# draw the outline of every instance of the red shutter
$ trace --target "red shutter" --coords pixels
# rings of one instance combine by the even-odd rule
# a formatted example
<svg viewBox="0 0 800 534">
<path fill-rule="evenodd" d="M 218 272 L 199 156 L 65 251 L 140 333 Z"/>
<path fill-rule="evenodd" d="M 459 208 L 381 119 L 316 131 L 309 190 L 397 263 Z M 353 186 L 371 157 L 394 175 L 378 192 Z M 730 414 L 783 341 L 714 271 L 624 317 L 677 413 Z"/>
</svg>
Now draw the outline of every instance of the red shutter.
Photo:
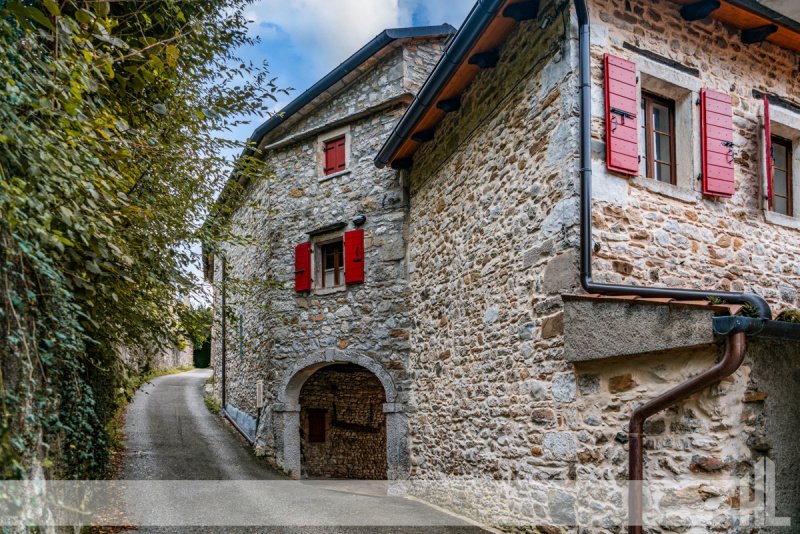
<svg viewBox="0 0 800 534">
<path fill-rule="evenodd" d="M 703 183 L 703 193 L 707 195 L 726 197 L 731 197 L 734 193 L 734 167 L 733 124 L 731 99 L 729 95 L 704 88 L 701 92 L 701 136 L 703 163 L 702 167 Z"/>
<path fill-rule="evenodd" d="M 307 291 L 311 290 L 312 277 L 311 260 L 311 242 L 305 242 L 297 245 L 295 249 L 295 291 Z"/>
<path fill-rule="evenodd" d="M 768 208 L 773 209 L 773 166 L 772 145 L 768 98 L 765 94 L 763 98 L 764 108 L 764 113 L 763 117 L 764 123 L 764 136 L 765 158 L 764 160 L 767 192 Z"/>
<path fill-rule="evenodd" d="M 626 174 L 637 175 L 639 171 L 638 146 L 637 95 L 637 84 L 636 67 L 634 63 L 606 53 L 604 59 L 606 111 L 606 160 L 608 169 L 614 171 Z"/>
<path fill-rule="evenodd" d="M 355 230 L 344 233 L 345 280 L 346 284 L 355 283 L 363 283 L 365 278 L 364 259 L 364 230 Z"/>
<path fill-rule="evenodd" d="M 330 141 L 326 141 L 324 146 L 325 158 L 325 164 L 324 173 L 327 175 L 345 170 L 346 165 L 345 152 L 345 135 L 336 139 Z"/>
</svg>

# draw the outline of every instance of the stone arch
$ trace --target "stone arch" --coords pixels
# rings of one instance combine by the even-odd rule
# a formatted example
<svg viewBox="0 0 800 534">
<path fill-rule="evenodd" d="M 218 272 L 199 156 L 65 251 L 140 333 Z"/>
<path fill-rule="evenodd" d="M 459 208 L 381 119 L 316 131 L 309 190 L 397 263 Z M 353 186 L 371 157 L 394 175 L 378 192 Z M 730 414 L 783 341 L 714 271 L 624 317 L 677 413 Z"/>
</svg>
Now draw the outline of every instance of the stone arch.
<svg viewBox="0 0 800 534">
<path fill-rule="evenodd" d="M 294 478 L 300 478 L 301 472 L 300 415 L 300 393 L 304 384 L 315 372 L 325 367 L 345 363 L 355 364 L 371 372 L 383 385 L 386 401 L 383 406 L 383 410 L 386 415 L 387 461 L 388 469 L 387 478 L 391 480 L 405 478 L 408 471 L 407 420 L 403 404 L 397 402 L 397 389 L 391 375 L 375 360 L 366 356 L 349 354 L 339 350 L 329 351 L 306 357 L 293 363 L 285 372 L 278 386 L 277 401 L 272 407 L 273 427 L 275 433 L 276 457 L 277 464 Z"/>
</svg>

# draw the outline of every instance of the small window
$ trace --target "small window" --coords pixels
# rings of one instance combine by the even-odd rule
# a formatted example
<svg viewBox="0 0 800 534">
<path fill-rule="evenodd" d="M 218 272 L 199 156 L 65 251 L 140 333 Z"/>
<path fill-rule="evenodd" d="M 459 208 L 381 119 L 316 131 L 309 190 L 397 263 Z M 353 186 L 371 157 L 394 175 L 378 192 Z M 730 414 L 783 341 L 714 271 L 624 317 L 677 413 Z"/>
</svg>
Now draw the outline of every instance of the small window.
<svg viewBox="0 0 800 534">
<path fill-rule="evenodd" d="M 340 136 L 335 139 L 324 142 L 325 165 L 324 170 L 325 176 L 345 170 L 346 166 L 345 146 L 346 142 L 345 136 Z"/>
<path fill-rule="evenodd" d="M 324 443 L 326 440 L 326 419 L 327 409 L 310 409 L 307 411 L 308 417 L 308 443 Z"/>
<path fill-rule="evenodd" d="M 776 136 L 772 136 L 771 141 L 772 145 L 773 187 L 773 211 L 784 215 L 793 216 L 793 205 L 792 190 L 793 186 L 792 167 L 792 146 L 790 141 Z"/>
<path fill-rule="evenodd" d="M 675 131 L 675 102 L 647 93 L 643 93 L 641 100 L 642 127 L 640 133 L 640 145 L 644 151 L 642 155 L 646 177 L 655 179 L 664 183 L 676 184 Z"/>
<path fill-rule="evenodd" d="M 318 245 L 319 257 L 319 264 L 318 268 L 320 274 L 319 279 L 321 288 L 331 288 L 344 285 L 344 260 L 343 241 L 339 239 L 334 241 L 329 242 Z"/>
</svg>

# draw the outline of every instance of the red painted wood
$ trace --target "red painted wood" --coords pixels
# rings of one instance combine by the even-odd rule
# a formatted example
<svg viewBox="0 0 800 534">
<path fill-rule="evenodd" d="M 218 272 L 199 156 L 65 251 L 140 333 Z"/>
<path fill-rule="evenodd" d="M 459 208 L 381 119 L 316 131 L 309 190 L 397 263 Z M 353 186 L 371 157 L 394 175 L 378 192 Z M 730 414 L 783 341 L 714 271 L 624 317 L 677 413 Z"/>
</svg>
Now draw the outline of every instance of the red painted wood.
<svg viewBox="0 0 800 534">
<path fill-rule="evenodd" d="M 638 147 L 638 121 L 636 67 L 634 63 L 607 53 L 604 57 L 605 93 L 606 103 L 606 162 L 609 170 L 631 175 L 637 175 L 639 170 Z M 612 112 L 612 109 L 624 111 L 628 116 Z"/>
<path fill-rule="evenodd" d="M 345 136 L 342 136 L 324 143 L 325 163 L 324 172 L 326 175 L 342 171 L 346 169 L 345 146 Z"/>
<path fill-rule="evenodd" d="M 354 283 L 363 283 L 365 278 L 364 253 L 364 231 L 360 229 L 344 233 L 344 250 L 345 272 L 345 281 L 347 284 Z"/>
<path fill-rule="evenodd" d="M 764 132 L 765 160 L 765 167 L 767 186 L 767 197 L 769 209 L 773 209 L 773 171 L 772 148 L 771 131 L 769 111 L 769 104 L 767 96 L 765 94 L 763 98 L 764 108 Z"/>
<path fill-rule="evenodd" d="M 311 242 L 299 243 L 295 248 L 295 291 L 307 291 L 311 290 L 312 277 L 311 254 Z"/>
<path fill-rule="evenodd" d="M 701 92 L 701 132 L 703 193 L 712 196 L 731 197 L 735 191 L 735 177 L 733 161 L 733 125 L 731 96 L 714 90 L 704 89 Z"/>
</svg>

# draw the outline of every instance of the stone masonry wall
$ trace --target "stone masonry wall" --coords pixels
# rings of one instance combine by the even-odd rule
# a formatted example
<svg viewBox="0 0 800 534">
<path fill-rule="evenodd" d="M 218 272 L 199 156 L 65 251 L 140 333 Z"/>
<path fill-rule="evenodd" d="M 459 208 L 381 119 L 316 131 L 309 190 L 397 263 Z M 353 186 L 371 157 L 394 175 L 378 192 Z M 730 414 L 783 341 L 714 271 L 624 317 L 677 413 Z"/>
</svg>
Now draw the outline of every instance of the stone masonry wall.
<svg viewBox="0 0 800 534">
<path fill-rule="evenodd" d="M 246 206 L 233 215 L 237 226 L 254 237 L 259 246 L 231 246 L 226 250 L 229 279 L 248 282 L 247 286 L 238 285 L 238 294 L 230 287 L 227 301 L 237 316 L 229 318 L 227 352 L 227 401 L 256 418 L 256 381 L 264 381 L 264 406 L 257 435 L 256 450 L 275 460 L 277 453 L 271 412 L 288 369 L 299 360 L 306 358 L 324 359 L 334 354 L 371 358 L 387 371 L 398 390 L 399 403 L 406 397 L 410 323 L 405 252 L 406 198 L 393 170 L 377 170 L 371 160 L 403 112 L 401 105 L 348 122 L 351 155 L 349 172 L 325 179 L 318 174 L 319 141 L 316 134 L 267 153 L 274 176 L 250 186 L 246 197 L 261 206 Z M 349 224 L 342 231 L 352 230 L 355 215 L 365 214 L 365 283 L 352 285 L 341 291 L 297 294 L 294 290 L 294 245 L 309 240 L 307 232 L 341 221 Z M 295 127 L 273 135 L 273 140 L 324 125 L 374 106 L 378 100 L 405 93 L 403 58 L 414 58 L 414 54 L 398 51 L 388 55 L 341 93 L 333 106 L 323 105 Z M 221 395 L 220 331 L 216 326 L 213 346 L 216 395 Z M 429 62 L 436 58 L 428 49 L 440 46 L 440 39 L 413 42 Z M 216 257 L 215 274 L 220 275 L 220 257 Z M 274 281 L 266 287 L 260 282 Z"/>
<path fill-rule="evenodd" d="M 557 460 L 565 472 L 565 461 L 541 432 L 540 418 L 556 421 L 548 384 L 556 376 L 562 385 L 571 367 L 561 360 L 561 293 L 577 288 L 574 247 L 577 241 L 572 214 L 576 213 L 576 171 L 570 159 L 577 146 L 574 88 L 570 84 L 573 47 L 561 37 L 570 29 L 567 12 L 555 13 L 545 4 L 543 9 L 553 20 L 545 30 L 539 30 L 539 21 L 524 23 L 510 38 L 495 69 L 482 72 L 463 98 L 461 111 L 448 116 L 437 129 L 436 140 L 419 149 L 411 175 L 411 211 L 409 219 L 409 254 L 413 267 L 411 286 L 415 316 L 412 338 L 411 366 L 415 369 L 410 417 L 412 476 L 421 479 L 449 476 L 494 479 L 516 479 L 534 476 L 544 461 Z M 488 517 L 504 506 L 500 494 L 477 498 Z M 553 427 L 550 433 L 557 442 L 575 439 Z M 532 401 L 540 401 L 538 415 L 531 418 Z M 576 446 L 573 441 L 568 448 L 574 458 Z"/>
<path fill-rule="evenodd" d="M 411 340 L 414 377 L 410 417 L 412 476 L 418 479 L 469 479 L 474 482 L 467 494 L 432 493 L 425 496 L 480 519 L 512 523 L 533 516 L 559 524 L 580 524 L 600 533 L 624 530 L 626 492 L 604 492 L 605 484 L 586 494 L 565 491 L 539 495 L 520 501 L 475 482 L 543 479 L 610 481 L 627 479 L 626 426 L 633 408 L 712 364 L 721 347 L 571 365 L 563 360 L 563 307 L 558 294 L 578 290 L 578 157 L 577 38 L 574 12 L 565 30 L 559 17 L 543 32 L 536 23 L 523 23 L 504 46 L 497 68 L 480 74 L 463 98 L 462 109 L 439 124 L 435 140 L 418 150 L 410 177 L 409 266 L 415 317 Z M 758 188 L 756 146 L 758 102 L 751 95 L 753 87 L 786 96 L 797 94 L 797 57 L 767 44 L 749 48 L 739 44 L 738 35 L 715 23 L 688 24 L 679 19 L 676 5 L 665 1 L 644 3 L 599 0 L 591 2 L 592 32 L 594 165 L 595 279 L 608 282 L 757 291 L 779 308 L 796 305 L 798 240 L 795 229 L 766 222 L 757 205 Z M 706 200 L 695 191 L 605 173 L 601 55 L 606 51 L 634 60 L 624 41 L 699 68 L 701 85 L 734 92 L 737 157 L 737 192 L 732 200 Z M 712 531 L 738 531 L 744 527 L 730 510 L 741 498 L 729 482 L 752 468 L 754 457 L 749 443 L 756 429 L 748 395 L 750 362 L 730 378 L 653 419 L 647 426 L 646 477 L 653 480 L 681 480 L 688 488 L 656 494 L 648 505 L 686 505 L 686 515 L 648 513 L 653 531 L 684 531 L 687 516 Z M 589 503 L 591 514 L 576 515 L 579 499 Z M 547 52 L 553 41 L 565 45 L 561 52 Z"/>
<path fill-rule="evenodd" d="M 775 312 L 800 306 L 797 294 L 800 284 L 800 219 L 789 227 L 770 222 L 764 212 L 760 186 L 763 174 L 759 149 L 761 101 L 753 96 L 754 89 L 800 102 L 800 73 L 797 54 L 768 43 L 748 46 L 741 43 L 738 31 L 711 20 L 688 23 L 681 18 L 676 4 L 661 0 L 631 6 L 622 0 L 595 0 L 591 3 L 592 33 L 595 230 L 594 237 L 600 248 L 595 257 L 596 279 L 610 283 L 643 284 L 753 292 L 763 295 L 773 306 Z M 630 47 L 654 53 L 699 71 L 698 77 L 664 67 L 656 74 L 672 82 L 684 77 L 693 90 L 692 101 L 698 99 L 700 86 L 728 93 L 733 98 L 736 192 L 731 200 L 702 196 L 700 180 L 691 180 L 678 186 L 663 185 L 647 178 L 626 178 L 606 171 L 602 55 L 606 52 L 628 59 L 642 68 L 648 60 Z M 691 177 L 700 176 L 699 137 L 699 111 L 694 112 L 693 123 L 676 132 L 678 136 L 696 136 L 692 153 L 678 152 L 677 159 L 691 168 Z"/>
<path fill-rule="evenodd" d="M 300 394 L 301 416 L 303 432 L 302 450 L 303 474 L 309 477 L 350 478 L 373 480 L 386 478 L 387 468 L 386 441 L 386 419 L 383 409 L 385 394 L 380 381 L 368 371 L 354 366 L 335 365 L 315 372 L 306 382 Z M 326 439 L 324 443 L 312 443 L 308 441 L 308 409 L 326 409 Z"/>
</svg>

